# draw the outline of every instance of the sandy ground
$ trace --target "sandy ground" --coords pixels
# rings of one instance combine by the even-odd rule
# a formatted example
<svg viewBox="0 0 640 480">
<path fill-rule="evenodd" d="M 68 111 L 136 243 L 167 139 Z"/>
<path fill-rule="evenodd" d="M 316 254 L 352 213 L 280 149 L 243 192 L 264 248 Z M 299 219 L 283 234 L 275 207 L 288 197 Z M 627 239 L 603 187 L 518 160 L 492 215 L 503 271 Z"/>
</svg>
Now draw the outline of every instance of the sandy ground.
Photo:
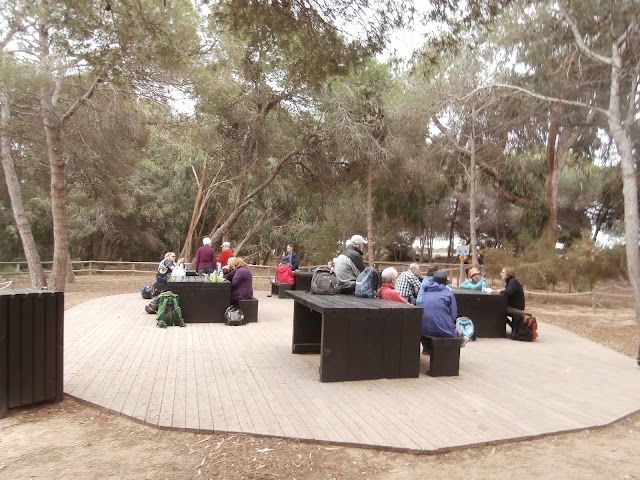
<svg viewBox="0 0 640 480">
<path fill-rule="evenodd" d="M 448 479 L 462 477 L 466 479 L 591 479 L 640 479 L 640 413 L 636 413 L 607 427 L 519 442 L 469 449 L 434 455 L 419 455 L 312 444 L 246 435 L 207 435 L 159 430 L 81 403 L 66 395 L 62 403 L 51 403 L 10 410 L 7 418 L 0 420 L 0 478 L 44 478 L 177 479 L 200 478 L 233 479 L 416 479 Z M 557 324 L 630 356 L 629 368 L 635 368 L 635 356 L 640 338 L 640 329 L 635 322 L 630 300 L 619 287 L 600 293 L 594 301 L 590 298 L 535 295 L 527 299 L 529 308 L 541 321 Z M 66 309 L 98 296 L 136 291 L 149 279 L 145 277 L 94 276 L 78 278 L 77 282 L 69 285 L 65 295 Z"/>
</svg>

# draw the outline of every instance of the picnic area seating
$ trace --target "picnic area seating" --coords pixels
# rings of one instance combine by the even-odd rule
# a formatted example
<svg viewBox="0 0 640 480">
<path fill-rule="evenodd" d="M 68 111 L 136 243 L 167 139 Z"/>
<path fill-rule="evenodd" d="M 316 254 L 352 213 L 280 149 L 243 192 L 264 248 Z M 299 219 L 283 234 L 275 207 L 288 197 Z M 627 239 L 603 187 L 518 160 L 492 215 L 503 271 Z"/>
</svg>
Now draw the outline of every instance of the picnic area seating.
<svg viewBox="0 0 640 480">
<path fill-rule="evenodd" d="M 448 376 L 459 376 L 459 370 L 460 349 L 463 341 L 461 337 L 451 338 L 440 338 L 428 336 L 422 336 L 423 345 L 430 358 L 429 371 L 428 369 L 427 374 L 433 377 Z"/>
<path fill-rule="evenodd" d="M 288 284 L 284 283 L 277 283 L 273 280 L 271 283 L 271 295 L 278 295 L 278 298 L 289 298 L 286 293 L 286 291 L 291 290 L 293 286 L 293 285 Z"/>
<path fill-rule="evenodd" d="M 244 317 L 246 323 L 258 323 L 258 299 L 253 297 L 250 299 L 246 299 L 238 301 L 240 309 L 243 311 Z"/>
</svg>

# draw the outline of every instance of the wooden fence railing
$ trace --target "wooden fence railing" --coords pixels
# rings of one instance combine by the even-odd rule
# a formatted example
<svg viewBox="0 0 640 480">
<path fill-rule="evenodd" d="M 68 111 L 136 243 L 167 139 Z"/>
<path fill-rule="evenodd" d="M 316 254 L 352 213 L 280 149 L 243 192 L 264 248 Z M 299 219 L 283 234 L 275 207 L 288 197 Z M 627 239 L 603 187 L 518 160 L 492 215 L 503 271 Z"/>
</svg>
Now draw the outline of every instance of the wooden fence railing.
<svg viewBox="0 0 640 480">
<path fill-rule="evenodd" d="M 74 273 L 82 275 L 127 274 L 137 275 L 143 273 L 148 273 L 152 276 L 155 274 L 158 262 L 112 261 L 87 260 L 83 261 L 72 261 Z M 15 262 L 0 262 L 0 279 L 4 278 L 9 279 L 28 275 L 28 269 L 27 262 L 19 261 Z M 276 264 L 272 265 L 249 265 L 255 277 L 260 278 L 275 277 Z M 441 270 L 447 271 L 448 277 L 452 280 L 454 285 L 458 285 L 459 264 L 447 264 L 437 263 Z M 410 262 L 393 262 L 381 261 L 376 263 L 379 270 L 392 266 L 400 272 L 406 270 Z M 45 273 L 50 273 L 53 261 L 42 262 Z M 310 271 L 319 265 L 299 266 L 300 271 Z M 424 275 L 428 264 L 422 262 L 421 266 Z"/>
</svg>

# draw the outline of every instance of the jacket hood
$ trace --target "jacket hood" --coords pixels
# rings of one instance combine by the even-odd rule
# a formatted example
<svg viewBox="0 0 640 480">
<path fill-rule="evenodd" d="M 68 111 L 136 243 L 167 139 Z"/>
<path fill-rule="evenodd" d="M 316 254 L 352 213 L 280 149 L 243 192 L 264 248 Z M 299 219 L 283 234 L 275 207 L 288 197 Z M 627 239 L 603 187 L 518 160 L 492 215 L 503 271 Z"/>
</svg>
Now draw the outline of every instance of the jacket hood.
<svg viewBox="0 0 640 480">
<path fill-rule="evenodd" d="M 443 285 L 433 281 L 429 281 L 426 285 L 425 288 L 425 292 L 432 292 L 445 290 L 447 289 L 446 285 Z"/>
</svg>

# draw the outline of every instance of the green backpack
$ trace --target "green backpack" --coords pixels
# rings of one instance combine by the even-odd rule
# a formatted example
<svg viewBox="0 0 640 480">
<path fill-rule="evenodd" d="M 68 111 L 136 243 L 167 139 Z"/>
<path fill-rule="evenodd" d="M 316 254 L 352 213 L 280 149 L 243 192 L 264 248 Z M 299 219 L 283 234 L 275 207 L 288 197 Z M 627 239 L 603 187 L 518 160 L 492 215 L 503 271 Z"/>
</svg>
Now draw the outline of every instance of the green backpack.
<svg viewBox="0 0 640 480">
<path fill-rule="evenodd" d="M 179 296 L 170 291 L 165 291 L 159 295 L 158 300 L 157 325 L 158 327 L 165 328 L 168 326 L 176 326 L 185 327 L 185 320 L 182 318 L 181 309 L 179 305 Z"/>
</svg>

